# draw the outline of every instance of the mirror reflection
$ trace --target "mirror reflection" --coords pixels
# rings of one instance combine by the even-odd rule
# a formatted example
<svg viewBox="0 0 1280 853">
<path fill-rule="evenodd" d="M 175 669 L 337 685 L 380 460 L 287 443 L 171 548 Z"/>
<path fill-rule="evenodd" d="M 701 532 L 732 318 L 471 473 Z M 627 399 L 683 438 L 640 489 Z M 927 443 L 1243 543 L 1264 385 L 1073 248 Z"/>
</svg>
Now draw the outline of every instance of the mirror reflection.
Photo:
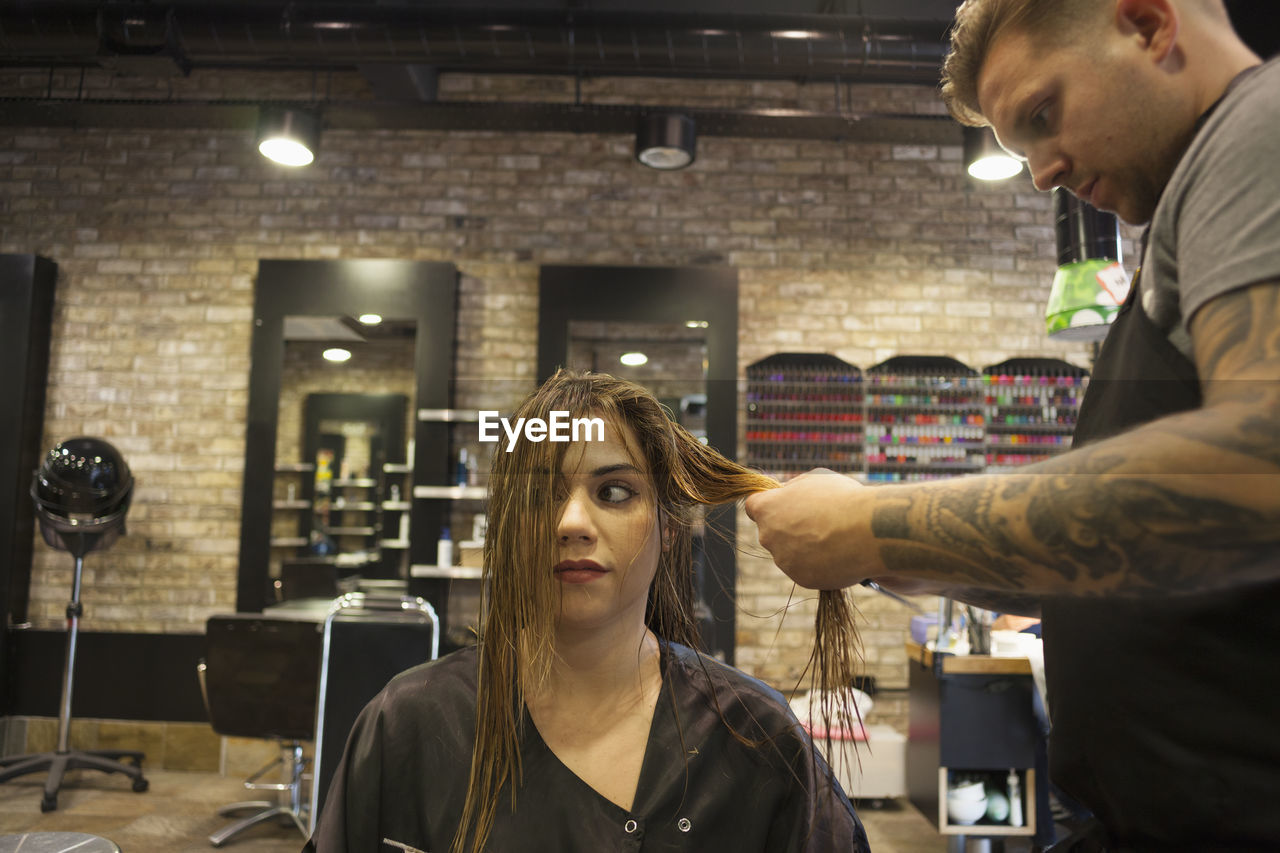
<svg viewBox="0 0 1280 853">
<path fill-rule="evenodd" d="M 572 320 L 569 324 L 569 338 L 566 367 L 612 374 L 644 385 L 669 409 L 678 422 L 705 441 L 706 376 L 707 366 L 706 323 L 694 320 L 682 323 L 623 322 Z"/>
<path fill-rule="evenodd" d="M 693 320 L 680 323 L 570 320 L 566 367 L 607 373 L 636 382 L 648 388 L 668 410 L 674 419 L 705 443 L 707 439 L 706 423 L 707 383 L 707 322 Z M 713 614 L 708 603 L 705 539 L 705 507 L 696 507 L 691 518 L 693 529 L 692 553 L 697 594 L 696 615 L 701 624 L 704 637 L 712 637 Z"/>
<path fill-rule="evenodd" d="M 378 482 L 386 460 L 381 424 L 374 421 L 326 419 L 315 424 L 317 435 L 306 442 L 319 444 L 310 462 L 314 465 L 310 526 L 307 536 L 309 553 L 318 556 L 343 556 L 352 564 L 376 562 L 380 557 L 378 533 L 382 530 Z"/>
<path fill-rule="evenodd" d="M 408 559 L 411 477 L 409 437 L 413 435 L 414 355 L 416 324 L 409 319 L 291 316 L 285 318 L 285 339 L 272 496 L 270 576 L 278 600 L 333 595 L 360 578 L 405 577 Z"/>
</svg>

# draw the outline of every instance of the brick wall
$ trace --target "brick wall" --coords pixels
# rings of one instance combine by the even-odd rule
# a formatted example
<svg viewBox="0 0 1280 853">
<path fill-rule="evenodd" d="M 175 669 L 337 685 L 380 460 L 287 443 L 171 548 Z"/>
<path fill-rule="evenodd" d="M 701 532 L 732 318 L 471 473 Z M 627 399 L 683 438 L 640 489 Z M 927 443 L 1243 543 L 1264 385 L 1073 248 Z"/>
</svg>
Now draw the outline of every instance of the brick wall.
<svg viewBox="0 0 1280 853">
<path fill-rule="evenodd" d="M 44 443 L 78 434 L 105 436 L 123 450 L 139 481 L 126 539 L 85 561 L 86 630 L 199 631 L 207 614 L 234 609 L 254 274 L 261 258 L 394 258 L 453 261 L 461 271 L 457 361 L 458 406 L 508 409 L 533 386 L 539 264 L 732 265 L 741 285 L 739 368 L 777 351 L 826 351 L 864 367 L 895 354 L 948 354 L 976 367 L 1019 355 L 1049 355 L 1087 364 L 1087 348 L 1046 340 L 1041 315 L 1055 264 L 1049 196 L 1034 192 L 1025 175 L 996 186 L 976 186 L 961 174 L 960 147 L 702 138 L 697 162 L 685 171 L 659 174 L 635 163 L 630 136 L 408 131 L 326 132 L 317 163 L 297 172 L 267 164 L 253 149 L 251 133 L 239 131 L 0 128 L 0 251 L 44 254 L 60 264 Z M 784 688 L 791 686 L 809 651 L 812 603 L 792 590 L 766 559 L 747 553 L 740 566 L 739 662 Z M 585 81 L 584 97 L 598 101 L 830 109 L 837 99 L 833 86 L 779 82 L 598 80 Z M 909 613 L 890 601 L 861 595 L 868 670 L 886 684 L 906 684 L 902 642 Z M 572 100 L 572 84 L 553 78 L 454 76 L 441 81 L 442 98 Z M 41 627 L 60 626 L 69 583 L 69 558 L 37 544 L 30 621 Z M 206 72 L 168 83 L 169 91 L 206 97 L 246 90 L 284 99 L 310 90 L 310 75 L 274 74 L 270 82 Z M 941 111 L 931 88 L 844 86 L 838 98 L 848 109 L 917 114 Z M 45 72 L 0 74 L 0 95 L 41 92 L 51 79 Z M 149 91 L 146 82 L 90 75 L 86 88 Z M 336 76 L 333 91 L 358 97 L 360 78 Z M 742 518 L 743 548 L 758 552 L 749 523 Z M 52 86 L 74 92 L 74 81 L 55 75 Z"/>
</svg>

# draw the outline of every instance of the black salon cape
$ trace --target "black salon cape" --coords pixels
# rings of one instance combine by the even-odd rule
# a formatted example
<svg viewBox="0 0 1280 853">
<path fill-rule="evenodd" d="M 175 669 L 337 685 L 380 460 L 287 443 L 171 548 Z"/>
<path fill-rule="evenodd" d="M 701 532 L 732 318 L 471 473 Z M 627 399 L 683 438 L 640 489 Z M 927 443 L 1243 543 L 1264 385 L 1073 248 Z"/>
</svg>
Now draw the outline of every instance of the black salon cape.
<svg viewBox="0 0 1280 853">
<path fill-rule="evenodd" d="M 564 766 L 543 742 L 526 711 L 522 749 L 523 784 L 517 791 L 518 812 L 512 814 L 509 784 L 502 792 L 487 850 L 556 853 L 623 851 L 697 851 L 701 853 L 765 851 L 869 851 L 860 820 L 819 756 L 815 766 L 809 741 L 778 691 L 679 644 L 662 643 L 663 682 L 650 732 L 633 807 L 629 812 L 601 796 Z M 400 674 L 368 705 L 357 720 L 306 853 L 447 853 L 463 810 L 474 738 L 477 652 L 471 647 Z M 720 716 L 741 734 L 772 739 L 756 749 L 738 742 Z"/>
</svg>

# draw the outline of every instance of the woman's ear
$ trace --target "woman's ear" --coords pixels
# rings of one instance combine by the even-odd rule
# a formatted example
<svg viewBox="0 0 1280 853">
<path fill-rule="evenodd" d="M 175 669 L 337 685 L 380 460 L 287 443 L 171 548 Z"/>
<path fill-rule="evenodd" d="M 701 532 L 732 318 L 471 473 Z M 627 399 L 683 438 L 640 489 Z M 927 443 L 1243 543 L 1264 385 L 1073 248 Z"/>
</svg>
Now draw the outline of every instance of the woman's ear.
<svg viewBox="0 0 1280 853">
<path fill-rule="evenodd" d="M 658 521 L 661 537 L 661 547 L 664 552 L 670 550 L 673 536 L 669 515 L 664 510 L 659 509 Z"/>
</svg>

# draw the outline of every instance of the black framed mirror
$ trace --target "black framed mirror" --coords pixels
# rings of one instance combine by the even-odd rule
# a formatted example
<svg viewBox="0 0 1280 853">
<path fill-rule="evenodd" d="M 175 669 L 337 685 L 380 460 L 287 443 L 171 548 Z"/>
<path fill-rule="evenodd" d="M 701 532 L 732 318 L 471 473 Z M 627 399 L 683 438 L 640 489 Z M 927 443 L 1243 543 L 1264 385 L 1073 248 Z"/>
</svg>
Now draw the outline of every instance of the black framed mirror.
<svg viewBox="0 0 1280 853">
<path fill-rule="evenodd" d="M 560 366 L 571 364 L 569 351 L 591 352 L 589 323 L 607 324 L 598 337 L 616 336 L 621 328 L 637 342 L 643 338 L 671 344 L 674 338 L 685 338 L 705 360 L 702 366 L 705 401 L 689 385 L 692 375 L 675 377 L 682 413 L 696 420 L 710 446 L 736 459 L 738 280 L 736 269 L 713 267 L 542 266 L 540 273 L 538 358 L 538 378 L 541 383 Z M 715 508 L 706 515 L 709 525 L 722 533 L 704 536 L 702 553 L 695 555 L 700 603 L 707 609 L 702 634 L 706 651 L 731 664 L 735 653 L 736 513 L 733 506 Z M 624 376 L 623 371 L 597 361 L 596 369 Z M 638 373 L 634 378 L 654 390 Z"/>
<path fill-rule="evenodd" d="M 402 260 L 346 260 L 342 261 L 261 260 L 255 296 L 237 591 L 237 611 L 259 612 L 274 600 L 270 567 L 273 505 L 275 497 L 280 404 L 286 352 L 286 324 L 309 318 L 335 319 L 351 329 L 362 315 L 376 314 L 414 327 L 412 409 L 449 409 L 453 361 L 457 273 L 453 264 Z M 442 482 L 448 467 L 447 434 L 437 425 L 412 418 L 414 452 L 406 463 L 410 479 L 402 491 L 407 500 L 414 482 Z M 438 509 L 429 502 L 410 501 L 409 562 L 429 560 L 436 542 L 424 532 L 439 527 Z M 300 458 L 283 462 L 302 468 Z"/>
</svg>

